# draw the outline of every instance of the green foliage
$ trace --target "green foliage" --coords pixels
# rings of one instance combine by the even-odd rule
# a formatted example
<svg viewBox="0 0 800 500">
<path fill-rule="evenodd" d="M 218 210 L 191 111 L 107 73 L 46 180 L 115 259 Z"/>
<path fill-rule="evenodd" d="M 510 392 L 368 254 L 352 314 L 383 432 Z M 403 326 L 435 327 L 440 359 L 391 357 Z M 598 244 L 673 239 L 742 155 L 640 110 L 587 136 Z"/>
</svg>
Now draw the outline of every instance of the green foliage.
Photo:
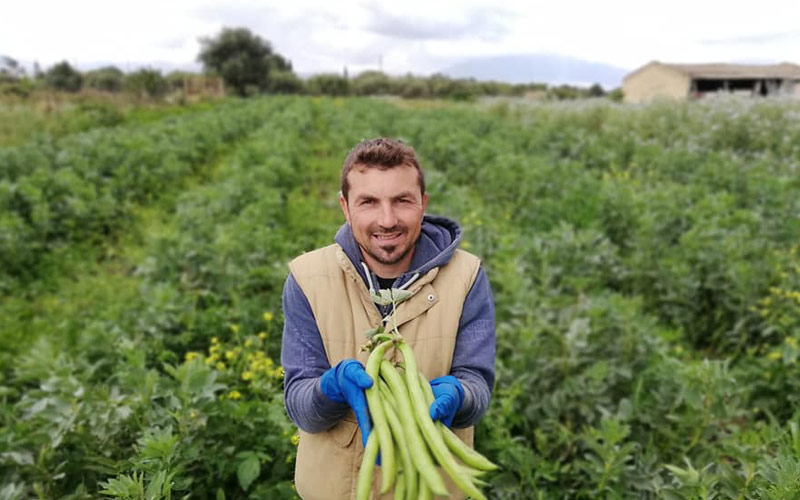
<svg viewBox="0 0 800 500">
<path fill-rule="evenodd" d="M 125 76 L 121 70 L 114 66 L 109 66 L 89 71 L 84 74 L 85 84 L 87 87 L 109 92 L 118 92 L 122 90 L 125 80 Z"/>
<path fill-rule="evenodd" d="M 300 78 L 290 71 L 273 71 L 270 76 L 267 91 L 274 94 L 301 94 L 305 92 L 305 84 Z"/>
<path fill-rule="evenodd" d="M 6 55 L 0 55 L 0 83 L 15 82 L 25 78 L 26 74 L 25 68 L 21 66 L 18 61 Z"/>
<path fill-rule="evenodd" d="M 350 85 L 348 79 L 344 76 L 332 73 L 326 74 L 316 74 L 310 77 L 306 82 L 306 87 L 309 93 L 316 95 L 344 96 L 349 94 L 350 90 Z"/>
<path fill-rule="evenodd" d="M 83 77 L 81 73 L 75 69 L 65 60 L 56 64 L 47 70 L 44 75 L 45 81 L 48 86 L 54 89 L 70 92 L 77 92 L 83 87 Z"/>
<path fill-rule="evenodd" d="M 59 140 L 45 137 L 26 146 L 0 150 L 0 223 L 7 237 L 0 241 L 0 290 L 10 290 L 14 281 L 29 282 L 44 272 L 36 266 L 47 253 L 64 242 L 96 241 L 124 227 L 133 203 L 142 203 L 152 199 L 166 186 L 177 184 L 224 147 L 232 139 L 248 133 L 268 116 L 259 107 L 246 107 L 242 102 L 230 102 L 230 111 L 214 110 L 155 125 L 122 129 L 98 129 Z"/>
<path fill-rule="evenodd" d="M 168 84 L 166 80 L 159 70 L 146 68 L 142 68 L 125 76 L 124 83 L 125 90 L 141 97 L 149 97 L 154 98 L 162 96 L 168 91 Z"/>
<path fill-rule="evenodd" d="M 361 96 L 370 95 L 380 95 L 389 94 L 392 89 L 392 85 L 390 77 L 384 73 L 379 71 L 364 71 L 352 79 L 350 83 L 353 94 Z"/>
<path fill-rule="evenodd" d="M 0 232 L 6 295 L 0 303 L 0 495 L 10 498 L 291 498 L 296 435 L 283 407 L 280 367 L 281 291 L 289 258 L 327 243 L 343 220 L 336 199 L 341 158 L 362 137 L 395 136 L 414 145 L 426 170 L 431 212 L 454 216 L 464 228 L 463 247 L 480 255 L 492 285 L 497 315 L 497 381 L 489 411 L 476 428 L 476 447 L 502 469 L 487 478 L 490 498 L 651 499 L 797 499 L 800 474 L 800 375 L 800 277 L 797 164 L 800 140 L 796 103 L 727 100 L 626 106 L 600 100 L 513 105 L 488 109 L 453 102 L 396 107 L 377 99 L 278 98 L 221 103 L 208 109 L 57 138 L 37 139 L 25 146 L 0 149 Z M 54 275 L 46 287 L 38 278 Z"/>
<path fill-rule="evenodd" d="M 207 72 L 214 72 L 223 78 L 225 84 L 240 96 L 246 96 L 268 87 L 271 72 L 287 71 L 291 73 L 291 64 L 281 56 L 273 51 L 271 44 L 246 28 L 225 28 L 215 37 L 206 37 L 201 39 L 201 51 L 198 57 Z"/>
</svg>

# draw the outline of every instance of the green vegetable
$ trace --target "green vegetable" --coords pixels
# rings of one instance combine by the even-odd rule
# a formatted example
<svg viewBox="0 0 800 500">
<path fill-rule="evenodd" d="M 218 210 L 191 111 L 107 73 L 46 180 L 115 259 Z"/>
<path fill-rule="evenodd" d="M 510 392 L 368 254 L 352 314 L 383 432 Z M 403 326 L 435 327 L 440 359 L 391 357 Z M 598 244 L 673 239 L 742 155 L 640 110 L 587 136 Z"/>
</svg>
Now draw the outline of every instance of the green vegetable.
<svg viewBox="0 0 800 500">
<path fill-rule="evenodd" d="M 391 432 L 386 417 L 381 399 L 377 382 L 379 377 L 379 370 L 381 361 L 386 352 L 393 342 L 389 340 L 385 340 L 375 348 L 367 361 L 366 372 L 374 381 L 373 386 L 366 390 L 366 397 L 373 423 L 373 431 L 378 437 L 378 444 L 381 455 L 381 494 L 388 492 L 394 484 L 396 472 L 395 457 Z"/>
</svg>

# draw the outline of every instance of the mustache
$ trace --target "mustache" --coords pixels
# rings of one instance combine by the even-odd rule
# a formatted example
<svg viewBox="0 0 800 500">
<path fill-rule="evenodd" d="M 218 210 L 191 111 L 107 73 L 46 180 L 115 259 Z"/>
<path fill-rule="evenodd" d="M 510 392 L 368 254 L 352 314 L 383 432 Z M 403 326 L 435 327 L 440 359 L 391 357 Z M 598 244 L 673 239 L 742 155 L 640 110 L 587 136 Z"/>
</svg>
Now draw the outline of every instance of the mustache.
<svg viewBox="0 0 800 500">
<path fill-rule="evenodd" d="M 406 228 L 400 225 L 396 225 L 390 228 L 387 228 L 379 226 L 370 227 L 370 233 L 375 234 L 391 234 L 401 232 L 405 232 Z"/>
</svg>

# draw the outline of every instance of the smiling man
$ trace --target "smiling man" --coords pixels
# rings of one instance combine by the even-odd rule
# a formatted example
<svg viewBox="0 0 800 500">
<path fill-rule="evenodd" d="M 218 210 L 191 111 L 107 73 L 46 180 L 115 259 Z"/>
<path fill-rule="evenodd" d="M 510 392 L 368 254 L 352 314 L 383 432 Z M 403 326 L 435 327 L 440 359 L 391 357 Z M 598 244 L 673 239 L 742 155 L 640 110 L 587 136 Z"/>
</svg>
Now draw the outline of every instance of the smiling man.
<svg viewBox="0 0 800 500">
<path fill-rule="evenodd" d="M 361 142 L 347 155 L 342 169 L 340 202 L 346 221 L 334 238 L 334 244 L 307 253 L 292 261 L 284 289 L 283 304 L 285 320 L 281 359 L 285 374 L 285 402 L 288 414 L 300 429 L 295 476 L 296 490 L 303 499 L 354 499 L 363 446 L 372 427 L 363 390 L 375 383 L 362 368 L 368 355 L 359 349 L 367 340 L 364 333 L 380 325 L 391 312 L 391 306 L 380 307 L 371 301 L 371 292 L 387 288 L 400 288 L 412 292 L 412 297 L 397 306 L 399 331 L 414 350 L 421 371 L 430 381 L 436 399 L 430 407 L 431 417 L 452 427 L 460 438 L 472 445 L 473 425 L 483 416 L 489 404 L 494 378 L 495 347 L 494 310 L 489 283 L 477 257 L 459 249 L 461 228 L 449 219 L 424 215 L 428 201 L 423 174 L 413 148 L 399 141 L 381 138 Z M 448 483 L 452 498 L 464 498 L 458 489 Z"/>
</svg>

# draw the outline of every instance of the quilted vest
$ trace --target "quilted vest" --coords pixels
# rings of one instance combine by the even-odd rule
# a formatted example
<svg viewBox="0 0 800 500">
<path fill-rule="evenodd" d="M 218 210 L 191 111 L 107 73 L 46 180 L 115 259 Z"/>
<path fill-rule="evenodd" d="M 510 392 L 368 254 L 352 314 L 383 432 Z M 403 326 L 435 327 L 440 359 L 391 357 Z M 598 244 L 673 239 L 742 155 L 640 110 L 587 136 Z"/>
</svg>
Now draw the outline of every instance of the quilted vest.
<svg viewBox="0 0 800 500">
<path fill-rule="evenodd" d="M 368 353 L 360 350 L 366 342 L 365 332 L 381 325 L 381 315 L 372 301 L 368 290 L 353 264 L 337 243 L 302 255 L 289 263 L 290 271 L 309 302 L 321 335 L 328 361 L 333 366 L 343 359 L 354 358 L 366 364 Z M 462 250 L 457 250 L 446 266 L 432 269 L 407 288 L 414 295 L 397 306 L 399 331 L 414 351 L 420 370 L 429 379 L 449 374 L 463 305 L 481 266 L 478 258 Z M 304 500 L 347 500 L 355 498 L 356 485 L 363 452 L 361 434 L 352 411 L 345 418 L 328 430 L 318 433 L 306 433 L 300 429 L 295 472 L 295 489 Z M 450 480 L 446 473 L 439 468 L 451 494 L 451 499 L 463 499 L 464 495 Z M 473 428 L 453 429 L 463 441 L 473 446 Z M 379 499 L 380 468 L 376 466 L 371 498 Z M 389 352 L 387 359 L 399 358 L 399 352 Z M 390 491 L 384 498 L 392 498 Z"/>
</svg>

